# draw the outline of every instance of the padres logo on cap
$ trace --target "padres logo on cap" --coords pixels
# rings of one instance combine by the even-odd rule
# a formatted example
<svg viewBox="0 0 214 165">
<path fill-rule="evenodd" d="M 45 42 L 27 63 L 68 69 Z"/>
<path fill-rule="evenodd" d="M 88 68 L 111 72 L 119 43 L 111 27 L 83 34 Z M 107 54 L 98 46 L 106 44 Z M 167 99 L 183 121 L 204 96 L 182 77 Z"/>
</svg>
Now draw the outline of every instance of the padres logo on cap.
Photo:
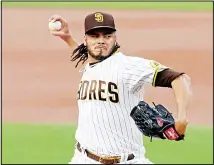
<svg viewBox="0 0 214 165">
<path fill-rule="evenodd" d="M 104 19 L 102 14 L 100 13 L 96 13 L 95 16 L 95 20 L 98 22 L 103 22 Z"/>
</svg>

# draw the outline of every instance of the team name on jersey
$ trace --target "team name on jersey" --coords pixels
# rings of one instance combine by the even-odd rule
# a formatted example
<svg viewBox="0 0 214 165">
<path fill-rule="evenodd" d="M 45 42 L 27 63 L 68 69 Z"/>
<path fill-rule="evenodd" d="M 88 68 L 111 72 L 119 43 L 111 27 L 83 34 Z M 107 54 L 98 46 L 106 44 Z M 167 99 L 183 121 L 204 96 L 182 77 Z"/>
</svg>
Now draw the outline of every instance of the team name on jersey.
<svg viewBox="0 0 214 165">
<path fill-rule="evenodd" d="M 108 82 L 100 80 L 93 80 L 89 81 L 87 80 L 83 80 L 85 81 L 81 81 L 79 85 L 79 89 L 77 95 L 77 99 L 80 100 L 92 100 L 109 101 L 114 103 L 118 103 L 119 101 L 118 88 L 117 84 L 116 84 L 112 82 Z"/>
</svg>

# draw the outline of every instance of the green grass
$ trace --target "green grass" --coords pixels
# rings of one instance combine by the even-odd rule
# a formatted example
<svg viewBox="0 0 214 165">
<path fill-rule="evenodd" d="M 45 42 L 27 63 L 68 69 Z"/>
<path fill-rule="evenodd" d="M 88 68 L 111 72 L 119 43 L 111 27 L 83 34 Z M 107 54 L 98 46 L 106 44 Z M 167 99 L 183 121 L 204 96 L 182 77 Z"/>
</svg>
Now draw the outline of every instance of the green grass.
<svg viewBox="0 0 214 165">
<path fill-rule="evenodd" d="M 212 2 L 2 2 L 3 7 L 7 7 L 5 6 L 12 7 L 56 7 L 65 8 L 63 7 L 70 8 L 87 8 L 100 9 L 104 8 L 121 9 L 135 9 L 156 10 L 170 10 L 195 11 L 213 11 Z"/>
<path fill-rule="evenodd" d="M 19 163 L 17 164 L 25 163 L 29 164 L 34 163 L 38 164 L 41 163 L 45 164 L 48 163 L 56 164 L 57 163 L 62 163 L 67 164 L 70 160 L 73 154 L 74 147 L 75 141 L 74 137 L 76 126 L 72 125 L 50 125 L 28 124 L 17 124 L 3 123 L 2 130 L 2 163 L 8 164 Z M 194 127 L 189 126 L 187 132 L 185 141 L 179 142 L 155 139 L 150 143 L 149 138 L 145 137 L 144 139 L 147 152 L 146 155 L 149 159 L 155 163 L 186 164 L 211 164 L 213 160 L 212 159 L 213 149 L 212 138 L 212 128 Z"/>
</svg>

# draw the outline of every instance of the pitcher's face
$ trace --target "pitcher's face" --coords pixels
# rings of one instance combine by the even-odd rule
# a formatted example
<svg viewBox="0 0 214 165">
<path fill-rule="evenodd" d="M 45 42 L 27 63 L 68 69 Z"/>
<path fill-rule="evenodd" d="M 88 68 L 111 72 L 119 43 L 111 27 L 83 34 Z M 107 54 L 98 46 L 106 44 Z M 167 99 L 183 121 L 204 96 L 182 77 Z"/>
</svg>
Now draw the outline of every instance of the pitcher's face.
<svg viewBox="0 0 214 165">
<path fill-rule="evenodd" d="M 88 51 L 89 55 L 93 58 L 97 60 L 99 60 L 103 57 L 105 57 L 109 55 L 109 54 L 112 50 L 115 44 L 116 40 L 115 30 L 114 32 L 113 30 L 106 28 L 98 28 L 100 29 L 93 30 L 85 35 L 85 41 Z"/>
</svg>

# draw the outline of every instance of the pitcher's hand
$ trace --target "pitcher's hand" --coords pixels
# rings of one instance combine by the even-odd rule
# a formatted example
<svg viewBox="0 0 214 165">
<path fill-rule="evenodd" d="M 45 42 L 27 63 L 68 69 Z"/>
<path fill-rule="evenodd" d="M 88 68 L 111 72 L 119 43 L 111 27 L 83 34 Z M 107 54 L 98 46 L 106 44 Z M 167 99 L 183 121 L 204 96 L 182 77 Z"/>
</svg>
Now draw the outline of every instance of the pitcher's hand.
<svg viewBox="0 0 214 165">
<path fill-rule="evenodd" d="M 184 135 L 185 134 L 188 123 L 188 121 L 186 120 L 176 120 L 175 123 L 175 128 L 179 135 Z"/>
<path fill-rule="evenodd" d="M 55 30 L 50 30 L 50 32 L 52 35 L 60 37 L 61 39 L 65 41 L 69 39 L 71 36 L 69 32 L 68 22 L 61 16 L 59 15 L 54 15 L 49 18 L 49 22 L 51 21 L 55 22 L 56 21 L 60 21 L 62 25 L 61 29 L 57 31 Z"/>
</svg>

